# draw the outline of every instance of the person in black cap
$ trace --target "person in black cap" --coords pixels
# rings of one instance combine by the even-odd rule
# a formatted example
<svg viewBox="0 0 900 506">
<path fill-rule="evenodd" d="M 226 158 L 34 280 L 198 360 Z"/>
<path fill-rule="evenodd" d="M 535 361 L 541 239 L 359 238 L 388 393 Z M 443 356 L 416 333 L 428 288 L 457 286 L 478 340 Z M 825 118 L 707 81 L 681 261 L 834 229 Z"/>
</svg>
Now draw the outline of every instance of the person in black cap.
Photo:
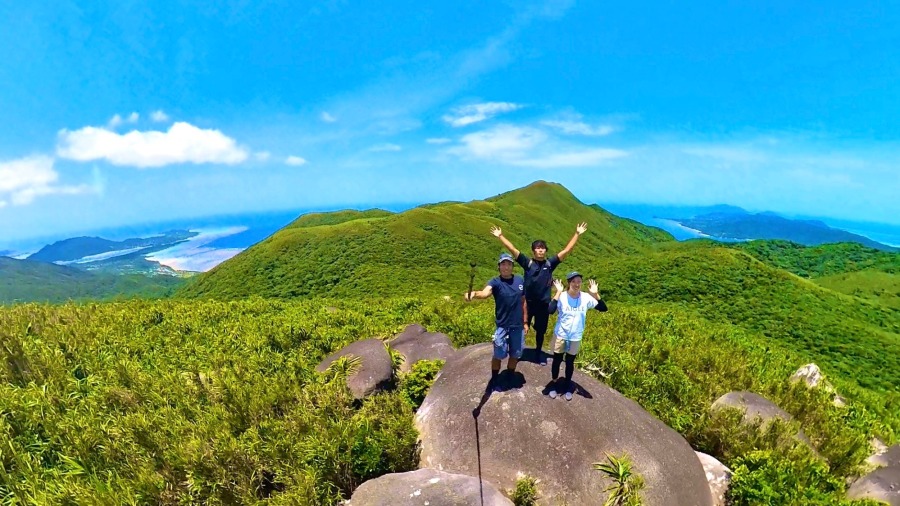
<svg viewBox="0 0 900 506">
<path fill-rule="evenodd" d="M 466 300 L 483 299 L 493 296 L 495 303 L 495 317 L 496 329 L 492 338 L 494 347 L 491 365 L 492 374 L 491 383 L 494 390 L 501 390 L 497 380 L 502 360 L 508 356 L 507 369 L 510 373 L 514 373 L 524 348 L 524 336 L 528 327 L 527 308 L 525 302 L 523 277 L 513 274 L 513 257 L 504 252 L 498 259 L 499 276 L 490 280 L 483 290 L 467 292 L 464 296 Z"/>
<path fill-rule="evenodd" d="M 600 311 L 607 311 L 607 306 L 599 295 L 597 283 L 594 279 L 589 280 L 589 288 L 587 293 L 580 291 L 582 283 L 582 275 L 574 271 L 567 274 L 568 289 L 564 291 L 562 282 L 558 280 L 553 281 L 556 292 L 550 304 L 548 309 L 551 314 L 558 310 L 559 314 L 550 344 L 550 348 L 553 353 L 553 359 L 551 369 L 553 384 L 549 393 L 550 398 L 556 398 L 560 364 L 564 354 L 566 363 L 565 378 L 565 383 L 562 387 L 566 400 L 572 400 L 572 385 L 571 381 L 574 370 L 574 362 L 579 350 L 585 326 L 586 313 L 591 309 L 596 309 Z"/>
<path fill-rule="evenodd" d="M 580 237 L 587 229 L 587 223 L 577 224 L 576 232 L 563 250 L 548 259 L 546 255 L 548 250 L 546 242 L 542 240 L 537 240 L 532 243 L 533 258 L 529 259 L 521 252 L 502 234 L 502 230 L 498 227 L 492 227 L 491 231 L 515 257 L 516 261 L 525 270 L 525 294 L 527 302 L 529 324 L 533 317 L 536 343 L 536 358 L 541 365 L 546 365 L 546 359 L 542 350 L 544 338 L 547 328 L 549 317 L 547 310 L 550 300 L 550 289 L 553 278 L 553 272 L 572 250 Z"/>
</svg>

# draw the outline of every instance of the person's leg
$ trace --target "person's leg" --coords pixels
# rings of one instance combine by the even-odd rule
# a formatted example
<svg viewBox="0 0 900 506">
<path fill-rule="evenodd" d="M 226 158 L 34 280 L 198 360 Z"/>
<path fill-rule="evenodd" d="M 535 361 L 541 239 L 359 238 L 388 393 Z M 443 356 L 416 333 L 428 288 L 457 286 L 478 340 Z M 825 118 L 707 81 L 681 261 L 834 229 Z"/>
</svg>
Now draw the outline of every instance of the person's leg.
<svg viewBox="0 0 900 506">
<path fill-rule="evenodd" d="M 548 311 L 547 303 L 543 302 L 535 301 L 528 303 L 528 321 L 534 320 L 534 347 L 536 356 L 535 359 L 542 365 L 547 365 L 547 360 L 544 356 L 544 337 L 547 333 L 547 323 L 551 317 Z"/>
<path fill-rule="evenodd" d="M 580 347 L 580 341 L 569 341 L 567 344 L 567 351 L 565 357 L 566 366 L 565 375 L 565 381 L 566 385 L 565 390 L 565 396 L 567 400 L 571 400 L 573 396 L 573 388 L 572 379 L 574 371 L 574 363 Z"/>
<path fill-rule="evenodd" d="M 560 371 L 560 366 L 563 358 L 563 354 L 560 345 L 563 341 L 554 335 L 550 342 L 550 350 L 553 354 L 551 369 L 552 384 L 548 394 L 552 399 L 557 397 L 558 380 Z"/>
<path fill-rule="evenodd" d="M 507 370 L 511 371 L 515 371 L 518 362 L 521 358 L 524 350 L 524 328 L 512 329 L 508 335 L 509 359 L 507 365 Z"/>
<path fill-rule="evenodd" d="M 496 329 L 492 340 L 493 344 L 493 353 L 491 363 L 491 383 L 494 390 L 500 390 L 499 379 L 499 373 L 501 365 L 501 361 L 508 356 L 508 346 L 506 340 L 506 332 L 502 329 Z"/>
</svg>

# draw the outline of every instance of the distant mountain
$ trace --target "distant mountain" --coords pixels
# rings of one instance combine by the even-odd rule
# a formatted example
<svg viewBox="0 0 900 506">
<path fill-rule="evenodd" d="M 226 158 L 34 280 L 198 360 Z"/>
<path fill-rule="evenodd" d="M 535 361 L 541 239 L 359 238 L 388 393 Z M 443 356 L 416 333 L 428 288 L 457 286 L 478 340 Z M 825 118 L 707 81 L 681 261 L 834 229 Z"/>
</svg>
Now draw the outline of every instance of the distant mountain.
<svg viewBox="0 0 900 506">
<path fill-rule="evenodd" d="M 765 239 L 785 240 L 804 245 L 812 246 L 831 243 L 853 242 L 884 251 L 896 251 L 896 249 L 863 236 L 842 230 L 832 228 L 820 220 L 796 220 L 785 218 L 770 212 L 756 213 L 712 212 L 688 218 L 669 218 L 683 226 L 699 231 L 712 238 L 722 240 L 742 240 Z"/>
<path fill-rule="evenodd" d="M 29 260 L 58 263 L 65 262 L 73 262 L 97 257 L 96 260 L 105 260 L 101 255 L 109 255 L 126 254 L 138 251 L 146 253 L 169 247 L 195 236 L 198 233 L 185 230 L 172 230 L 156 236 L 143 238 L 133 238 L 120 241 L 113 241 L 97 237 L 79 237 L 62 240 L 46 246 L 28 257 Z"/>
<path fill-rule="evenodd" d="M 165 275 L 147 276 L 139 274 L 123 275 L 87 272 L 71 267 L 30 260 L 19 260 L 7 257 L 0 257 L 0 304 L 19 302 L 46 302 L 55 303 L 70 300 L 99 300 L 134 297 L 161 297 L 169 295 L 173 290 L 184 282 L 183 278 Z"/>
<path fill-rule="evenodd" d="M 581 266 L 596 258 L 644 252 L 655 244 L 674 241 L 668 233 L 611 214 L 598 206 L 584 204 L 565 188 L 557 184 L 539 182 L 485 200 L 428 204 L 399 213 L 376 210 L 305 214 L 266 239 L 190 282 L 180 293 L 190 297 L 241 298 L 252 295 L 285 298 L 310 295 L 347 296 L 399 294 L 445 293 L 452 286 L 461 294 L 468 287 L 472 261 L 478 262 L 475 283 L 482 284 L 497 273 L 496 257 L 504 248 L 490 233 L 492 224 L 502 227 L 505 235 L 528 255 L 532 240 L 545 239 L 552 253 L 561 250 L 574 233 L 578 222 L 586 221 L 590 232 L 583 237 L 566 264 Z"/>
</svg>

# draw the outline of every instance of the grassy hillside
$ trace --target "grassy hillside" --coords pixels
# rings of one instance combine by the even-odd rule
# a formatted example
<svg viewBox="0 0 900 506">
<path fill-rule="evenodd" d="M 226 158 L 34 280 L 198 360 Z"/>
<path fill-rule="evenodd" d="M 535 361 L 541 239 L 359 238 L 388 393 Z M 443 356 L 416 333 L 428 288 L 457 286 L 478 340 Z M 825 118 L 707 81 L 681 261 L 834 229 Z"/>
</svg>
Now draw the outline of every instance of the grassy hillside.
<svg viewBox="0 0 900 506">
<path fill-rule="evenodd" d="M 367 479 L 389 472 L 413 470 L 417 465 L 413 407 L 404 400 L 403 386 L 355 404 L 337 371 L 319 376 L 312 369 L 329 352 L 360 338 L 391 335 L 412 321 L 449 334 L 457 346 L 488 340 L 492 323 L 492 305 L 487 300 L 471 303 L 402 299 L 273 301 L 259 298 L 246 301 L 164 301 L 52 306 L 26 305 L 0 309 L 0 470 L 0 493 L 7 502 L 42 504 L 250 504 L 335 504 Z M 811 504 L 840 504 L 845 478 L 854 474 L 869 451 L 867 441 L 875 433 L 892 440 L 898 416 L 881 418 L 857 400 L 865 395 L 848 385 L 849 409 L 834 408 L 827 395 L 788 384 L 787 377 L 804 359 L 778 346 L 764 347 L 755 335 L 732 326 L 708 323 L 676 308 L 659 310 L 619 303 L 603 314 L 591 313 L 579 366 L 598 376 L 681 432 L 695 448 L 714 454 L 737 471 L 733 505 L 753 504 L 760 494 L 789 494 L 767 499 L 768 505 L 795 504 L 799 493 Z M 820 461 L 787 435 L 797 427 L 775 424 L 763 437 L 739 428 L 735 416 L 711 416 L 707 408 L 722 392 L 749 389 L 765 394 L 793 413 L 824 460 Z M 783 482 L 799 484 L 787 491 L 779 488 Z M 749 457 L 758 465 L 740 467 Z"/>
<path fill-rule="evenodd" d="M 840 243 L 809 247 L 785 241 L 752 241 L 743 243 L 730 244 L 727 246 L 745 251 L 768 265 L 794 273 L 801 277 L 816 278 L 864 270 L 871 270 L 900 275 L 900 253 L 881 251 L 854 243 Z"/>
<path fill-rule="evenodd" d="M 117 298 L 140 297 L 161 297 L 169 295 L 184 282 L 183 278 L 162 275 L 148 276 L 139 274 L 121 275 L 86 272 L 73 268 L 49 263 L 0 257 L 0 304 L 20 302 L 64 302 L 68 300 L 107 300 Z"/>
<path fill-rule="evenodd" d="M 470 261 L 478 263 L 476 283 L 481 285 L 496 274 L 496 259 L 503 247 L 490 233 L 491 225 L 498 225 L 517 246 L 530 253 L 530 241 L 539 238 L 547 240 L 552 252 L 562 249 L 581 221 L 587 221 L 589 232 L 582 239 L 569 260 L 572 265 L 581 265 L 595 258 L 643 252 L 654 244 L 673 240 L 667 233 L 612 215 L 595 206 L 584 205 L 560 185 L 541 182 L 484 201 L 432 204 L 394 215 L 381 211 L 343 212 L 332 215 L 312 215 L 302 217 L 267 239 L 191 282 L 179 294 L 188 297 L 239 298 L 251 295 L 285 298 L 327 294 L 333 296 L 423 294 L 427 293 L 460 294 L 468 288 Z"/>
<path fill-rule="evenodd" d="M 705 244 L 679 243 L 639 257 L 632 256 L 600 262 L 585 270 L 600 280 L 602 291 L 611 299 L 646 304 L 674 304 L 711 321 L 727 323 L 746 329 L 802 354 L 825 370 L 877 391 L 900 392 L 900 311 L 834 292 L 782 270 L 773 268 L 740 251 L 724 247 L 709 247 Z"/>
<path fill-rule="evenodd" d="M 893 274 L 876 270 L 863 270 L 847 273 L 836 274 L 815 279 L 816 283 L 829 289 L 856 297 L 900 311 L 900 273 Z"/>
</svg>

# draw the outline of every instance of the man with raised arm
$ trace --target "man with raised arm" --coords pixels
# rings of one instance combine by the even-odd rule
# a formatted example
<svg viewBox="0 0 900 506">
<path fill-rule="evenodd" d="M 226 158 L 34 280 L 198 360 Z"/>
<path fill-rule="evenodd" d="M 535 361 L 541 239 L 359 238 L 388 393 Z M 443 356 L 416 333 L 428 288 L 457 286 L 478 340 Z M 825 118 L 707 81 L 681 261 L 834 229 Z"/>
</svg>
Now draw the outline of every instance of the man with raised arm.
<svg viewBox="0 0 900 506">
<path fill-rule="evenodd" d="M 491 364 L 492 375 L 491 386 L 496 392 L 501 389 L 498 378 L 502 360 L 508 356 L 507 369 L 510 373 L 514 373 L 524 348 L 524 336 L 528 327 L 527 308 L 525 303 L 523 278 L 513 274 L 513 259 L 508 253 L 501 253 L 498 262 L 499 276 L 490 280 L 483 290 L 477 291 L 470 291 L 463 295 L 466 300 L 483 299 L 493 296 L 495 304 L 495 318 L 496 328 L 492 339 L 494 348 Z"/>
<path fill-rule="evenodd" d="M 542 240 L 535 240 L 532 244 L 533 258 L 529 259 L 512 244 L 503 234 L 499 227 L 492 227 L 491 231 L 513 255 L 520 266 L 524 269 L 525 291 L 529 325 L 533 317 L 533 326 L 536 336 L 536 358 L 541 365 L 546 365 L 547 361 L 542 349 L 549 318 L 548 307 L 551 299 L 550 290 L 553 278 L 553 271 L 568 255 L 574 247 L 580 236 L 587 230 L 587 224 L 583 222 L 576 227 L 576 232 L 563 250 L 548 259 L 546 255 L 548 250 L 546 242 Z"/>
</svg>

